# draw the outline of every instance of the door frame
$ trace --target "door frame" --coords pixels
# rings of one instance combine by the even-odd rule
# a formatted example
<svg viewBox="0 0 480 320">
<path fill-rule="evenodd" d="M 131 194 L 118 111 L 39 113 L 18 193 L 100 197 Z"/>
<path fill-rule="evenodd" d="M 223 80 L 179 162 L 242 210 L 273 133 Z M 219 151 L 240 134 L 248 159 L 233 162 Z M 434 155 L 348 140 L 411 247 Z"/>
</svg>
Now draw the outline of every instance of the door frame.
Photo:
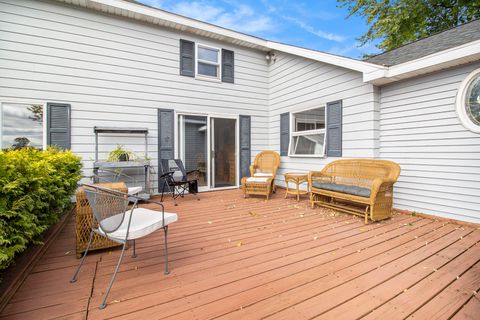
<svg viewBox="0 0 480 320">
<path fill-rule="evenodd" d="M 180 143 L 184 143 L 179 138 L 179 120 L 180 116 L 199 116 L 208 118 L 207 119 L 207 186 L 198 187 L 200 192 L 207 191 L 220 190 L 235 189 L 239 187 L 240 179 L 240 169 L 239 158 L 240 154 L 239 150 L 240 146 L 239 131 L 239 114 L 208 113 L 204 113 L 187 111 L 175 110 L 174 113 L 174 138 L 177 143 L 174 147 L 175 158 L 180 158 Z M 218 187 L 216 188 L 212 186 L 212 181 L 211 177 L 213 165 L 212 164 L 212 158 L 211 154 L 212 150 L 212 143 L 211 120 L 213 118 L 235 119 L 235 123 L 235 158 L 236 166 L 235 170 L 236 174 L 234 186 L 224 187 Z"/>
</svg>

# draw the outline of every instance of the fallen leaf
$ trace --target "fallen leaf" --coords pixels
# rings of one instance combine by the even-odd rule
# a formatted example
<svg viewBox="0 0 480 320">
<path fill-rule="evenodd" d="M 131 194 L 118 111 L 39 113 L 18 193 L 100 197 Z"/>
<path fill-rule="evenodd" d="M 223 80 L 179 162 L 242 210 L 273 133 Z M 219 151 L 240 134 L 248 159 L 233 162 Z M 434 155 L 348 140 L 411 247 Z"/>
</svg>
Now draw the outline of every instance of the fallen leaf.
<svg viewBox="0 0 480 320">
<path fill-rule="evenodd" d="M 249 211 L 249 215 L 253 217 L 257 217 L 257 213 L 256 213 L 253 211 Z"/>
<path fill-rule="evenodd" d="M 212 221 L 208 221 L 208 224 L 212 224 L 213 222 Z"/>
<path fill-rule="evenodd" d="M 70 251 L 66 251 L 68 252 L 65 252 L 65 256 L 66 255 L 70 254 Z"/>
<path fill-rule="evenodd" d="M 243 244 L 243 242 L 241 241 L 236 244 L 237 247 L 241 247 Z"/>
<path fill-rule="evenodd" d="M 112 303 L 117 303 L 121 302 L 121 300 L 113 300 Z"/>
<path fill-rule="evenodd" d="M 319 238 L 316 236 L 312 239 L 317 240 Z"/>
<path fill-rule="evenodd" d="M 405 294 L 408 290 L 409 289 L 404 289 L 403 293 L 404 292 Z"/>
</svg>

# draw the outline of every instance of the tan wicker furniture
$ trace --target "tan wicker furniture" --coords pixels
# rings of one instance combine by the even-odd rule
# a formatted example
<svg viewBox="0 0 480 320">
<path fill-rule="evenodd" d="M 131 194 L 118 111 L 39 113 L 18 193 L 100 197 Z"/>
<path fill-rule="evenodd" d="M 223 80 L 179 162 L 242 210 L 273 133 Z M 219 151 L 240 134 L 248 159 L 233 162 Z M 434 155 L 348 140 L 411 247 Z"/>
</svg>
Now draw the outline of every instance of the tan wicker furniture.
<svg viewBox="0 0 480 320">
<path fill-rule="evenodd" d="M 397 180 L 400 173 L 400 169 L 399 165 L 393 162 L 385 160 L 355 159 L 333 161 L 326 165 L 321 172 L 309 172 L 309 180 L 310 200 L 312 208 L 317 204 L 326 207 L 353 214 L 359 215 L 364 217 L 366 223 L 368 223 L 368 219 L 375 221 L 381 220 L 391 216 L 393 200 L 393 185 Z"/>
<path fill-rule="evenodd" d="M 308 191 L 300 190 L 299 186 L 303 183 L 307 183 L 308 181 L 308 173 L 286 173 L 284 174 L 286 187 L 285 197 L 286 199 L 288 194 L 296 195 L 297 201 L 297 203 L 300 199 L 300 195 L 308 194 Z M 289 183 L 293 183 L 295 185 L 295 189 L 290 189 L 289 187 Z"/>
<path fill-rule="evenodd" d="M 273 177 L 243 177 L 241 181 L 243 193 L 245 198 L 249 195 L 261 195 L 266 197 L 267 201 L 272 191 L 273 181 Z"/>
<path fill-rule="evenodd" d="M 92 210 L 89 205 L 83 188 L 79 188 L 76 193 L 76 211 L 75 215 L 76 225 L 75 229 L 76 231 L 76 257 L 80 258 L 87 247 L 90 235 L 93 218 Z M 89 250 L 96 250 L 119 246 L 123 245 L 121 243 L 115 242 L 95 233 L 93 236 L 92 243 Z M 104 183 L 97 184 L 95 185 L 116 190 L 126 193 L 129 190 L 123 182 L 117 183 Z"/>
<path fill-rule="evenodd" d="M 251 177 L 272 177 L 272 190 L 274 193 L 276 188 L 275 183 L 275 179 L 278 168 L 280 164 L 280 156 L 277 152 L 268 150 L 258 153 L 255 158 L 254 164 L 250 166 Z"/>
</svg>

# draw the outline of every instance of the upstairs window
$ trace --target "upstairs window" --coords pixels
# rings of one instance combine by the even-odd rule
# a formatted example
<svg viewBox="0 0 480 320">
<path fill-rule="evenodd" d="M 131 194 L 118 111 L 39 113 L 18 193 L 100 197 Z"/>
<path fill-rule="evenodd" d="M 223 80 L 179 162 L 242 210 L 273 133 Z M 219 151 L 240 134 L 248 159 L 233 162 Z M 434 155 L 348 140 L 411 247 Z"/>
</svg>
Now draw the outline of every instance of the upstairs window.
<svg viewBox="0 0 480 320">
<path fill-rule="evenodd" d="M 326 106 L 321 106 L 321 107 L 291 114 L 291 127 L 289 155 L 292 156 L 314 156 L 319 157 L 324 156 L 325 150 L 326 128 Z"/>
<path fill-rule="evenodd" d="M 220 49 L 206 46 L 202 45 L 198 45 L 197 50 L 196 68 L 197 72 L 197 76 L 219 79 L 220 77 Z"/>
<path fill-rule="evenodd" d="M 45 144 L 44 133 L 44 104 L 41 104 L 0 103 L 0 148 L 2 149 L 11 147 L 16 148 L 30 147 L 43 148 Z"/>
<path fill-rule="evenodd" d="M 226 83 L 234 83 L 235 65 L 235 58 L 234 51 L 223 48 L 222 49 L 193 42 L 188 40 L 180 39 L 180 75 L 184 76 L 193 77 L 199 79 L 212 79 L 216 81 L 220 81 Z"/>
</svg>

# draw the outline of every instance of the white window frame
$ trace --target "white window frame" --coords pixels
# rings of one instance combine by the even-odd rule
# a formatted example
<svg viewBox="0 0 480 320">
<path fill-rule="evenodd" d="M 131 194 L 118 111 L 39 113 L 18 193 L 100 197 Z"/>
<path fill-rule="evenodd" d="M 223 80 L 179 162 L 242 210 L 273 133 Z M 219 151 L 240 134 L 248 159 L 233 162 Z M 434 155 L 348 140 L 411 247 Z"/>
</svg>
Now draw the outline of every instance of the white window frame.
<svg viewBox="0 0 480 320">
<path fill-rule="evenodd" d="M 456 100 L 456 111 L 459 118 L 464 127 L 471 131 L 476 133 L 480 133 L 480 126 L 471 121 L 467 113 L 465 103 L 466 93 L 469 86 L 476 77 L 480 77 L 480 68 L 473 71 L 464 79 L 460 85 L 457 95 Z"/>
<path fill-rule="evenodd" d="M 322 104 L 316 107 L 309 108 L 293 112 L 290 112 L 290 123 L 289 146 L 288 153 L 289 157 L 299 157 L 320 158 L 325 157 L 326 146 L 327 128 L 327 109 L 326 104 Z M 308 130 L 300 131 L 294 131 L 295 126 L 296 122 L 295 114 L 311 110 L 318 109 L 323 107 L 325 111 L 325 128 L 323 129 Z M 311 155 L 307 154 L 293 154 L 293 144 L 294 140 L 293 138 L 297 136 L 302 136 L 313 135 L 316 134 L 324 134 L 324 139 L 323 146 L 321 154 L 315 154 Z"/>
<path fill-rule="evenodd" d="M 210 80 L 218 82 L 221 81 L 221 72 L 222 74 L 221 65 L 221 48 L 211 46 L 198 43 L 195 43 L 196 48 L 195 53 L 195 77 L 201 79 Z M 215 63 L 211 61 L 199 59 L 198 56 L 199 48 L 203 48 L 217 51 L 217 63 Z M 217 77 L 208 76 L 208 75 L 199 74 L 198 71 L 198 66 L 199 62 L 206 64 L 212 65 L 217 67 L 218 72 L 217 73 Z"/>
<path fill-rule="evenodd" d="M 3 129 L 3 119 L 2 114 L 3 116 L 3 105 L 6 104 L 32 105 L 42 105 L 43 109 L 43 113 L 42 134 L 42 150 L 48 149 L 47 148 L 47 102 L 36 102 L 17 100 L 8 100 L 4 101 L 0 101 L 0 150 L 4 148 L 2 144 L 3 139 L 2 135 Z"/>
</svg>

